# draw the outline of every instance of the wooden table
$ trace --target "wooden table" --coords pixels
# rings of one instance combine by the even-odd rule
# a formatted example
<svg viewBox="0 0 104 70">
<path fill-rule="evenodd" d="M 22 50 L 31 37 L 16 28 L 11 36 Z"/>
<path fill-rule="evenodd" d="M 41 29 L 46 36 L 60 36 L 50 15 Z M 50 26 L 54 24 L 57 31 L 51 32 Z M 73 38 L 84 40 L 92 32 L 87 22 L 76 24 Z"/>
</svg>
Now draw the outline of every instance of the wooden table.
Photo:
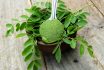
<svg viewBox="0 0 104 70">
<path fill-rule="evenodd" d="M 74 51 L 69 51 L 65 53 L 63 53 L 63 57 L 61 63 L 59 64 L 57 64 L 55 60 L 52 55 L 51 57 L 50 55 L 44 56 L 44 58 L 42 70 L 104 70 L 104 0 L 64 0 L 67 6 L 68 7 L 72 9 L 73 11 L 87 5 L 92 4 L 94 4 L 85 8 L 86 11 L 90 12 L 91 15 L 88 17 L 88 21 L 89 21 L 88 25 L 80 31 L 78 33 L 85 37 L 88 42 L 92 45 L 93 45 L 95 56 L 95 58 L 94 59 L 90 58 L 90 57 L 86 52 L 85 55 L 81 58 L 80 58 L 78 49 L 77 49 Z M 31 4 L 30 0 L 0 0 L 0 70 L 26 70 L 26 64 L 23 60 L 23 57 L 21 56 L 21 52 L 23 49 L 23 43 L 26 39 L 26 37 L 20 39 L 16 39 L 15 36 L 17 34 L 14 34 L 10 37 L 7 38 L 5 37 L 5 33 L 6 29 L 5 24 L 9 22 L 14 22 L 10 20 L 13 18 L 20 18 L 18 17 L 22 14 L 26 14 L 25 10 L 23 9 L 28 8 L 32 5 Z M 33 0 L 32 3 L 34 2 Z"/>
</svg>

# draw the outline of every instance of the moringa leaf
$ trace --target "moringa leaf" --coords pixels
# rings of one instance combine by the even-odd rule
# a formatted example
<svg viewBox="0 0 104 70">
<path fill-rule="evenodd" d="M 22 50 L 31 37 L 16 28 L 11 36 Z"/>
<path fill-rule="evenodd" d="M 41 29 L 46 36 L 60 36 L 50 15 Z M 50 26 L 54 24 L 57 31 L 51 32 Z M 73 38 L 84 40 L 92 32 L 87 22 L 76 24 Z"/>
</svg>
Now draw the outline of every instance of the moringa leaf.
<svg viewBox="0 0 104 70">
<path fill-rule="evenodd" d="M 40 19 L 40 17 L 33 17 L 35 18 L 31 17 L 28 22 L 32 22 L 35 23 L 39 21 Z"/>
<path fill-rule="evenodd" d="M 33 70 L 39 70 L 39 69 L 36 65 L 35 67 L 35 63 L 34 66 Z"/>
<path fill-rule="evenodd" d="M 20 22 L 17 18 L 13 18 L 12 20 L 18 22 L 19 23 Z"/>
<path fill-rule="evenodd" d="M 63 1 L 59 0 L 58 3 L 59 6 L 57 7 L 60 7 L 62 9 L 66 9 L 65 3 Z"/>
<path fill-rule="evenodd" d="M 8 23 L 7 25 L 6 23 L 6 26 L 8 30 L 6 32 L 6 36 L 10 36 L 13 32 L 14 34 L 14 28 L 12 24 Z"/>
<path fill-rule="evenodd" d="M 81 57 L 84 53 L 84 46 L 82 44 L 80 47 L 80 55 Z"/>
<path fill-rule="evenodd" d="M 21 34 L 17 34 L 16 37 L 17 38 L 21 37 L 26 36 L 26 33 L 19 33 Z"/>
<path fill-rule="evenodd" d="M 25 62 L 29 61 L 32 57 L 33 53 L 31 53 L 27 55 L 24 60 Z"/>
<path fill-rule="evenodd" d="M 70 44 L 71 41 L 68 39 L 66 38 L 62 40 L 67 44 Z"/>
<path fill-rule="evenodd" d="M 76 40 L 80 42 L 80 44 L 81 44 L 86 47 L 88 46 L 88 42 L 83 38 L 85 37 L 78 36 L 77 35 Z"/>
<path fill-rule="evenodd" d="M 71 23 L 75 23 L 78 17 L 74 15 L 71 15 L 70 20 Z"/>
<path fill-rule="evenodd" d="M 22 55 L 25 56 L 29 54 L 30 53 L 32 53 L 32 51 L 34 47 L 35 46 L 29 46 L 27 47 L 23 50 Z"/>
<path fill-rule="evenodd" d="M 70 35 L 74 34 L 75 33 L 79 30 L 78 29 L 76 26 L 69 26 L 67 29 L 67 34 Z"/>
<path fill-rule="evenodd" d="M 31 14 L 35 13 L 34 12 L 34 9 L 33 11 L 31 7 L 30 9 L 26 9 L 24 10 Z"/>
<path fill-rule="evenodd" d="M 55 53 L 55 57 L 57 62 L 60 63 L 61 59 L 61 51 L 60 46 Z"/>
<path fill-rule="evenodd" d="M 34 44 L 32 40 L 30 39 L 29 39 L 24 43 L 24 47 L 26 47 L 30 46 Z"/>
<path fill-rule="evenodd" d="M 6 33 L 6 37 L 10 36 L 11 34 L 11 30 L 7 30 Z"/>
<path fill-rule="evenodd" d="M 64 13 L 58 13 L 57 18 L 60 20 L 65 16 L 66 12 L 62 12 Z"/>
<path fill-rule="evenodd" d="M 41 66 L 42 66 L 41 61 L 40 59 L 36 59 L 38 60 L 34 60 L 34 70 L 40 70 Z"/>
<path fill-rule="evenodd" d="M 51 9 L 51 3 L 50 2 L 46 2 L 45 6 L 47 9 Z"/>
<path fill-rule="evenodd" d="M 27 19 L 30 18 L 26 15 L 21 15 L 21 18 Z"/>
<path fill-rule="evenodd" d="M 70 47 L 73 49 L 77 48 L 76 47 L 77 41 L 74 39 L 73 38 L 70 42 Z"/>
<path fill-rule="evenodd" d="M 20 27 L 20 31 L 21 30 L 25 29 L 26 25 L 26 22 L 23 22 Z"/>
<path fill-rule="evenodd" d="M 70 13 L 66 18 L 64 24 L 65 28 L 66 28 L 71 24 L 70 19 Z"/>
<path fill-rule="evenodd" d="M 55 54 L 55 53 L 60 46 L 58 44 L 54 49 L 52 53 Z"/>
<path fill-rule="evenodd" d="M 34 66 L 34 61 L 31 61 L 29 65 L 28 66 L 27 70 L 33 70 Z"/>
<path fill-rule="evenodd" d="M 7 30 L 12 29 L 13 25 L 9 23 L 5 25 L 7 26 L 6 27 L 9 29 Z"/>
<path fill-rule="evenodd" d="M 20 23 L 17 23 L 16 26 L 16 31 L 19 31 L 20 29 Z"/>
<path fill-rule="evenodd" d="M 40 60 L 35 60 L 34 63 L 37 68 L 40 68 L 42 65 Z"/>
<path fill-rule="evenodd" d="M 84 27 L 87 23 L 87 21 L 85 20 L 79 20 L 77 23 L 78 26 L 80 27 Z"/>
<path fill-rule="evenodd" d="M 92 46 L 88 46 L 87 50 L 88 50 L 90 56 L 93 57 L 94 57 L 94 54 Z"/>
</svg>

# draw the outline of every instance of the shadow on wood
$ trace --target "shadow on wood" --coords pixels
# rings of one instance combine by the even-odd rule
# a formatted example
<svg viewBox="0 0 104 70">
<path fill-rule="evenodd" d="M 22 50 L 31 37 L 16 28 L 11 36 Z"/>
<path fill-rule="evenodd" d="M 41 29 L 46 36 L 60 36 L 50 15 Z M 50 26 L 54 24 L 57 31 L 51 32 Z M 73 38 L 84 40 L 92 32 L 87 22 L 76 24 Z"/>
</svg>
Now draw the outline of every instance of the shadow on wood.
<svg viewBox="0 0 104 70">
<path fill-rule="evenodd" d="M 47 70 L 98 70 L 93 62 L 90 57 L 86 56 L 80 57 L 79 54 L 79 49 L 78 48 L 74 50 L 70 49 L 65 52 L 62 54 L 62 58 L 61 63 L 58 64 L 55 59 L 54 56 L 47 54 L 48 55 L 44 55 L 45 61 L 45 63 Z"/>
</svg>

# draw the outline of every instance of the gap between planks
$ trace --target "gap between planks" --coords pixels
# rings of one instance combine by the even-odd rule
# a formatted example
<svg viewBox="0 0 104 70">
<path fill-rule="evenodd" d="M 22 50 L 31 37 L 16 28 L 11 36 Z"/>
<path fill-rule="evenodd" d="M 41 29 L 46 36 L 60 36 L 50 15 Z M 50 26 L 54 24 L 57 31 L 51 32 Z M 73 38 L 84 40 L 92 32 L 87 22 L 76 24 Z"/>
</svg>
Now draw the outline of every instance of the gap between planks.
<svg viewBox="0 0 104 70">
<path fill-rule="evenodd" d="M 99 9 L 93 1 L 94 0 L 90 0 L 94 6 L 95 8 L 96 6 L 96 8 L 100 13 L 103 17 L 104 17 L 104 16 L 103 12 Z"/>
</svg>

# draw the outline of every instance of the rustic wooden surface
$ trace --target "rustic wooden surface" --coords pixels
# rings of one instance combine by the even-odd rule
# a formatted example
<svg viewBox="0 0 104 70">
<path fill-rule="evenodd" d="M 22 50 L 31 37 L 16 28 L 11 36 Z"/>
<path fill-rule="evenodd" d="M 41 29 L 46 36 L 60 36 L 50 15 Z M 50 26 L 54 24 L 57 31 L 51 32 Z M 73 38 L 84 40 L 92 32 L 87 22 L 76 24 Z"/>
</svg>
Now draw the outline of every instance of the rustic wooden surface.
<svg viewBox="0 0 104 70">
<path fill-rule="evenodd" d="M 78 49 L 77 49 L 74 51 L 69 51 L 63 54 L 63 56 L 62 60 L 60 64 L 57 64 L 54 59 L 53 56 L 47 55 L 48 56 L 44 56 L 45 60 L 45 64 L 42 69 L 43 70 L 104 70 L 104 37 L 104 4 L 104 0 L 64 0 L 67 6 L 73 10 L 73 11 L 81 8 L 87 5 L 94 4 L 84 9 L 89 12 L 90 12 L 90 16 L 88 17 L 88 21 L 89 21 L 88 25 L 80 31 L 79 32 L 78 34 L 80 34 L 85 37 L 88 42 L 94 47 L 95 59 L 91 59 L 87 53 L 81 58 L 79 56 Z M 27 13 L 23 10 L 26 8 L 30 7 L 31 5 L 31 4 L 30 0 L 0 0 L 0 70 L 26 70 L 26 63 L 24 63 L 23 58 L 21 55 L 21 52 L 23 48 L 23 43 L 26 38 L 18 39 L 15 38 L 15 34 L 10 37 L 6 38 L 5 35 L 5 33 L 6 29 L 5 24 L 9 22 L 13 22 L 10 20 L 13 18 L 17 18 L 22 14 Z M 73 62 L 76 60 L 78 60 L 78 62 Z M 33 4 L 34 0 L 32 2 Z"/>
</svg>

